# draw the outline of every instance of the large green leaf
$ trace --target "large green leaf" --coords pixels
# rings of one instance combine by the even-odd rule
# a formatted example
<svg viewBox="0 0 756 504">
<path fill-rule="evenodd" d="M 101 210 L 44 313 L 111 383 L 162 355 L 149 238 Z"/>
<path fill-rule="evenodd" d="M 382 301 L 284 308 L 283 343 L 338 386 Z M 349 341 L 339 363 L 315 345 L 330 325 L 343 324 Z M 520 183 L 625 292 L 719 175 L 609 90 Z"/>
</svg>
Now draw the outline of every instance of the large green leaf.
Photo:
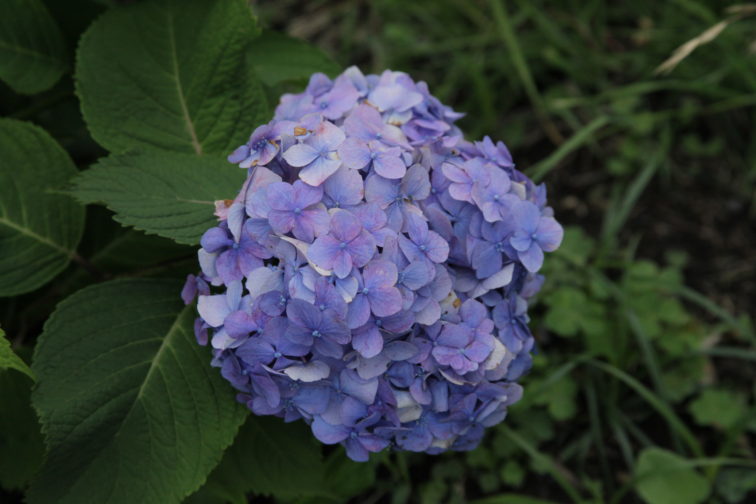
<svg viewBox="0 0 756 504">
<path fill-rule="evenodd" d="M 33 380 L 34 380 L 34 376 L 31 370 L 23 360 L 19 356 L 15 354 L 11 348 L 10 343 L 5 337 L 4 331 L 0 328 L 0 370 L 7 369 L 14 369 L 23 373 Z"/>
<path fill-rule="evenodd" d="M 234 443 L 224 456 L 223 460 L 209 477 L 206 486 L 188 500 L 186 504 L 198 504 L 206 502 L 245 502 L 245 494 L 251 493 L 275 496 L 282 499 L 309 496 L 327 496 L 330 492 L 326 480 L 320 445 L 311 434 L 308 427 L 301 422 L 285 423 L 279 418 L 251 416 L 240 430 Z"/>
<path fill-rule="evenodd" d="M 83 36 L 79 47 L 76 72 L 77 90 L 81 100 L 83 114 L 94 138 L 107 149 L 118 152 L 135 147 L 155 147 L 175 151 L 197 153 L 227 153 L 245 141 L 255 126 L 267 120 L 268 109 L 264 93 L 251 68 L 246 63 L 246 49 L 258 31 L 250 11 L 244 0 L 154 0 L 112 9 L 95 22 Z"/>
<path fill-rule="evenodd" d="M 637 491 L 647 504 L 695 504 L 705 501 L 710 492 L 710 485 L 707 479 L 697 472 L 685 459 L 674 453 L 658 448 L 648 448 L 641 451 L 635 470 L 635 475 L 638 480 L 636 486 Z"/>
<path fill-rule="evenodd" d="M 31 124 L 8 119 L 0 119 L 0 296 L 12 296 L 34 290 L 49 281 L 66 267 L 74 254 L 83 230 L 84 209 L 69 196 L 53 192 L 64 186 L 77 171 L 66 152 L 43 130 Z"/>
<path fill-rule="evenodd" d="M 3 0 L 0 4 L 0 78 L 18 93 L 33 94 L 46 90 L 58 80 L 67 67 L 67 59 L 66 46 L 59 28 L 41 0 Z"/>
<path fill-rule="evenodd" d="M 46 324 L 37 346 L 32 367 L 38 378 L 38 384 L 32 395 L 33 403 L 39 413 L 48 448 L 47 460 L 28 492 L 29 503 L 164 503 L 177 502 L 200 486 L 233 439 L 247 411 L 235 401 L 232 389 L 209 364 L 210 354 L 196 343 L 192 328 L 194 307 L 183 307 L 178 297 L 180 286 L 175 281 L 131 279 L 113 281 L 85 288 L 61 303 Z"/>
<path fill-rule="evenodd" d="M 248 57 L 258 76 L 266 85 L 273 86 L 284 81 L 306 79 L 315 72 L 321 72 L 332 76 L 340 72 L 340 67 L 328 56 L 319 49 L 301 40 L 276 32 L 265 30 L 251 45 L 248 53 Z"/>
<path fill-rule="evenodd" d="M 173 239 L 180 243 L 196 244 L 204 231 L 213 226 L 217 220 L 214 216 L 214 200 L 234 198 L 240 190 L 246 175 L 245 171 L 220 159 L 167 152 L 150 152 L 146 153 L 130 153 L 112 156 L 100 161 L 96 166 L 80 174 L 74 181 L 73 194 L 81 201 L 87 203 L 101 202 L 116 213 L 114 218 L 122 224 Z"/>
<path fill-rule="evenodd" d="M 41 464 L 44 454 L 44 445 L 37 416 L 32 407 L 30 400 L 32 381 L 22 374 L 8 369 L 0 369 L 0 486 L 9 489 L 18 489 L 23 487 L 27 484 Z"/>
</svg>

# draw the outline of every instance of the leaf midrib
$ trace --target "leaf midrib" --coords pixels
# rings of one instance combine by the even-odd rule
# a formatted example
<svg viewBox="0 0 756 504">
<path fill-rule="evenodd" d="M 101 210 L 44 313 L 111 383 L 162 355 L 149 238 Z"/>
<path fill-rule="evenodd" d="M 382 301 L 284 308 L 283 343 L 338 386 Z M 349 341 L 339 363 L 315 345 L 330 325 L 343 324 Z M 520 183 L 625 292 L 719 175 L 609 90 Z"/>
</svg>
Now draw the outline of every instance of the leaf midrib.
<svg viewBox="0 0 756 504">
<path fill-rule="evenodd" d="M 74 255 L 74 251 L 63 246 L 53 241 L 48 238 L 37 233 L 26 227 L 19 225 L 5 217 L 0 217 L 0 224 L 4 225 L 18 232 L 54 249 L 67 257 L 71 257 Z"/>
<path fill-rule="evenodd" d="M 165 349 L 170 346 L 170 341 L 173 336 L 179 332 L 180 322 L 185 312 L 192 305 L 188 305 L 180 310 L 176 315 L 174 320 L 162 341 L 160 347 L 151 360 L 151 364 L 140 385 L 135 396 L 128 409 L 122 416 L 116 430 L 108 438 L 96 452 L 87 465 L 85 470 L 81 472 L 77 478 L 70 484 L 61 498 L 68 496 L 82 478 L 89 470 L 106 449 L 113 446 L 115 439 L 119 437 L 124 426 L 134 411 L 135 407 L 141 403 L 145 388 L 155 371 L 160 369 L 158 363 Z M 116 472 L 116 477 L 113 484 L 113 489 L 117 486 L 117 482 L 121 472 L 119 468 Z M 75 427 L 64 436 L 65 440 L 77 428 Z M 128 393 L 128 390 L 122 393 Z"/>
<path fill-rule="evenodd" d="M 197 155 L 202 155 L 203 151 L 202 146 L 198 139 L 194 125 L 189 112 L 180 78 L 180 73 L 176 45 L 174 25 L 174 19 L 170 11 L 167 11 L 169 38 L 171 53 L 171 63 L 174 77 L 175 85 L 184 120 L 191 139 L 192 145 Z"/>
</svg>

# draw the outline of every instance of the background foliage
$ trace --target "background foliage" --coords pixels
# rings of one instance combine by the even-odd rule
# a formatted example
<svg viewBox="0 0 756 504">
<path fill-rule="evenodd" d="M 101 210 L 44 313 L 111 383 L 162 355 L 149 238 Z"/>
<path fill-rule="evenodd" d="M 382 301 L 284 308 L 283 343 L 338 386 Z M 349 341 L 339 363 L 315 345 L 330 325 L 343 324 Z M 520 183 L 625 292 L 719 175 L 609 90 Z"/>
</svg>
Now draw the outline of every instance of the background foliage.
<svg viewBox="0 0 756 504">
<path fill-rule="evenodd" d="M 0 262 L 0 444 L 0 500 L 34 502 L 293 502 L 550 503 L 740 503 L 756 499 L 756 379 L 756 338 L 750 317 L 756 290 L 756 151 L 754 137 L 756 8 L 712 0 L 613 2 L 608 0 L 258 1 L 249 9 L 243 0 L 145 0 L 132 2 L 11 0 L 0 3 Z M 193 245 L 212 219 L 212 200 L 232 197 L 244 176 L 222 160 L 269 113 L 281 92 L 300 89 L 314 70 L 333 74 L 353 63 L 368 73 L 393 68 L 428 82 L 432 92 L 467 116 L 460 123 L 471 139 L 487 134 L 507 141 L 519 166 L 536 179 L 546 179 L 557 216 L 569 226 L 562 249 L 546 261 L 547 281 L 532 323 L 540 349 L 523 398 L 475 452 L 437 456 L 389 453 L 361 465 L 317 444 L 304 426 L 248 417 L 208 363 L 209 354 L 193 343 L 190 309 L 183 309 L 176 295 L 183 277 L 197 268 Z M 703 44 L 664 73 L 654 71 L 678 47 L 708 32 Z"/>
</svg>

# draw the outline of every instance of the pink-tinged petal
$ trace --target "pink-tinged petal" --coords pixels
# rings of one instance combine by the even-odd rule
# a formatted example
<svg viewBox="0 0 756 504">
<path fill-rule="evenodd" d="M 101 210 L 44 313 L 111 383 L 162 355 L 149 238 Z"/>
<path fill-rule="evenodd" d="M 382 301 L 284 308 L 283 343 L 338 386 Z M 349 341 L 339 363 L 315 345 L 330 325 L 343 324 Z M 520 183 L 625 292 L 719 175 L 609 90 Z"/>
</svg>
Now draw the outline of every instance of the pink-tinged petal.
<svg viewBox="0 0 756 504">
<path fill-rule="evenodd" d="M 243 275 L 239 268 L 237 258 L 238 260 L 238 252 L 234 249 L 221 253 L 218 257 L 215 265 L 218 273 L 224 283 L 228 283 L 232 281 L 241 280 Z"/>
<path fill-rule="evenodd" d="M 248 340 L 237 349 L 236 354 L 239 358 L 248 363 L 253 364 L 260 361 L 264 362 L 272 360 L 275 350 L 271 344 L 260 338 L 252 338 Z"/>
<path fill-rule="evenodd" d="M 290 321 L 299 326 L 309 329 L 319 327 L 322 315 L 320 311 L 313 305 L 305 301 L 298 299 L 291 299 L 288 303 L 286 311 L 287 316 Z"/>
<path fill-rule="evenodd" d="M 480 363 L 484 361 L 491 354 L 493 347 L 492 345 L 488 345 L 480 341 L 476 340 L 465 349 L 465 356 L 469 359 L 475 362 Z"/>
<path fill-rule="evenodd" d="M 319 203 L 322 199 L 323 195 L 323 187 L 313 187 L 298 180 L 293 183 L 293 194 L 292 205 L 303 209 Z"/>
<path fill-rule="evenodd" d="M 355 350 L 361 355 L 366 358 L 371 358 L 379 354 L 383 348 L 383 338 L 378 328 L 372 325 L 367 328 L 355 331 L 352 340 L 352 344 Z"/>
<path fill-rule="evenodd" d="M 542 250 L 536 243 L 532 243 L 526 252 L 518 251 L 518 257 L 527 270 L 532 273 L 537 272 L 543 264 L 544 255 Z"/>
<path fill-rule="evenodd" d="M 293 188 L 290 184 L 283 182 L 273 182 L 266 187 L 266 197 L 268 205 L 271 209 L 281 211 L 286 211 L 290 210 L 293 204 L 294 193 Z"/>
<path fill-rule="evenodd" d="M 382 288 L 371 289 L 368 295 L 372 312 L 378 317 L 384 317 L 392 315 L 400 311 L 403 306 L 403 299 L 399 290 L 394 287 L 380 287 Z"/>
<path fill-rule="evenodd" d="M 400 184 L 395 181 L 389 180 L 374 174 L 370 174 L 365 181 L 365 197 L 367 202 L 378 205 L 382 209 L 386 209 L 390 204 L 394 203 L 399 194 L 399 188 Z"/>
<path fill-rule="evenodd" d="M 458 201 L 468 202 L 472 203 L 472 200 L 470 190 L 470 186 L 461 184 L 454 183 L 449 186 L 448 192 L 450 196 L 454 199 Z"/>
<path fill-rule="evenodd" d="M 471 334 L 470 328 L 463 326 L 452 324 L 444 326 L 436 342 L 440 345 L 456 348 L 462 348 L 466 346 L 470 340 Z"/>
<path fill-rule="evenodd" d="M 212 327 L 219 327 L 223 325 L 225 318 L 231 311 L 228 305 L 227 299 L 225 294 L 220 295 L 199 296 L 197 308 L 200 316 L 206 323 Z"/>
<path fill-rule="evenodd" d="M 229 313 L 224 322 L 224 327 L 229 335 L 236 338 L 248 336 L 252 332 L 258 329 L 257 325 L 251 315 L 240 310 Z"/>
<path fill-rule="evenodd" d="M 466 171 L 459 167 L 453 164 L 449 163 L 443 163 L 441 168 L 444 175 L 447 179 L 454 183 L 462 184 L 466 184 L 470 183 L 470 178 Z"/>
<path fill-rule="evenodd" d="M 461 356 L 458 349 L 444 346 L 437 346 L 433 348 L 431 353 L 437 362 L 442 365 L 448 365 L 459 360 Z"/>
<path fill-rule="evenodd" d="M 367 231 L 361 231 L 360 235 L 350 242 L 348 247 L 354 266 L 361 267 L 367 264 L 374 257 L 376 246 L 376 241 Z"/>
<path fill-rule="evenodd" d="M 387 219 L 385 214 L 377 204 L 371 203 L 366 203 L 352 210 L 353 214 L 357 216 L 364 228 L 372 232 L 373 232 L 385 226 Z"/>
<path fill-rule="evenodd" d="M 421 164 L 413 164 L 407 171 L 401 182 L 401 189 L 403 194 L 410 196 L 416 201 L 425 200 L 430 194 L 431 186 L 428 171 Z"/>
<path fill-rule="evenodd" d="M 357 170 L 363 168 L 371 161 L 370 150 L 366 143 L 356 138 L 349 138 L 339 147 L 338 152 L 340 158 L 345 167 Z"/>
<path fill-rule="evenodd" d="M 552 217 L 542 217 L 539 222 L 536 232 L 536 240 L 543 250 L 549 252 L 556 250 L 562 242 L 564 232 L 562 226 Z"/>
<path fill-rule="evenodd" d="M 338 169 L 341 164 L 340 160 L 331 159 L 322 157 L 319 157 L 302 169 L 299 173 L 299 178 L 308 184 L 315 186 L 319 186 L 332 174 Z"/>
<path fill-rule="evenodd" d="M 358 171 L 342 166 L 324 182 L 323 186 L 327 195 L 332 199 L 335 206 L 341 207 L 355 205 L 359 204 L 364 199 L 364 183 L 362 178 Z"/>
<path fill-rule="evenodd" d="M 313 238 L 327 233 L 329 228 L 330 221 L 330 217 L 324 208 L 316 207 L 302 212 L 301 216 L 297 219 L 297 224 L 303 228 L 299 230 L 302 235 L 299 238 L 308 242 L 312 242 Z M 295 226 L 295 235 L 297 230 Z"/>
<path fill-rule="evenodd" d="M 477 327 L 487 317 L 487 310 L 483 304 L 473 299 L 467 299 L 461 306 L 459 311 L 460 315 L 467 325 L 473 327 Z"/>
<path fill-rule="evenodd" d="M 239 250 L 238 257 L 238 266 L 240 270 L 245 277 L 248 277 L 251 272 L 264 264 L 261 258 L 253 254 L 252 254 L 250 250 Z"/>
<path fill-rule="evenodd" d="M 358 294 L 348 306 L 347 324 L 349 328 L 354 329 L 363 326 L 368 320 L 370 316 L 370 305 L 367 296 Z"/>
<path fill-rule="evenodd" d="M 333 310 L 326 310 L 323 314 L 321 325 L 321 332 L 330 339 L 340 344 L 346 344 L 350 342 L 351 338 L 351 333 L 344 321 L 340 319 Z"/>
<path fill-rule="evenodd" d="M 435 274 L 435 268 L 425 260 L 417 260 L 409 264 L 402 272 L 402 284 L 411 290 L 415 291 L 429 283 Z"/>
<path fill-rule="evenodd" d="M 307 259 L 320 267 L 329 270 L 333 269 L 333 265 L 335 260 L 335 256 L 340 252 L 340 242 L 328 234 L 317 238 L 313 244 L 307 249 Z"/>
<path fill-rule="evenodd" d="M 487 278 L 494 274 L 502 268 L 502 253 L 496 250 L 494 244 L 486 241 L 481 241 L 472 249 L 471 258 L 472 267 L 475 268 L 476 277 L 480 279 Z"/>
<path fill-rule="evenodd" d="M 305 141 L 310 145 L 319 151 L 323 150 L 330 151 L 335 151 L 344 142 L 346 137 L 344 132 L 339 127 L 328 121 L 323 121 L 315 127 L 313 134 Z"/>
<path fill-rule="evenodd" d="M 394 156 L 383 153 L 376 158 L 373 162 L 373 167 L 376 173 L 387 179 L 400 179 L 405 175 L 407 170 L 403 160 L 398 156 Z"/>
<path fill-rule="evenodd" d="M 337 277 L 344 278 L 348 276 L 352 270 L 353 263 L 350 255 L 345 249 L 341 249 L 339 243 L 339 247 L 333 258 L 333 262 L 332 269 Z"/>
<path fill-rule="evenodd" d="M 392 263 L 382 259 L 378 259 L 367 264 L 363 272 L 364 282 L 365 286 L 369 289 L 376 287 L 388 287 L 396 284 L 398 277 L 397 267 Z"/>
<path fill-rule="evenodd" d="M 429 230 L 428 239 L 425 245 L 427 246 L 425 253 L 430 260 L 436 263 L 442 263 L 447 260 L 449 252 L 449 245 L 439 234 Z"/>
<path fill-rule="evenodd" d="M 268 214 L 269 223 L 274 232 L 280 235 L 288 232 L 295 226 L 295 218 L 293 213 L 284 211 L 271 210 Z"/>
<path fill-rule="evenodd" d="M 528 232 L 521 230 L 517 230 L 514 234 L 509 241 L 511 246 L 516 250 L 522 252 L 528 250 L 533 242 L 532 236 Z"/>
<path fill-rule="evenodd" d="M 502 211 L 502 206 L 500 203 L 490 202 L 486 202 L 481 205 L 480 208 L 485 220 L 488 222 L 497 222 L 503 220 Z"/>
<path fill-rule="evenodd" d="M 354 108 L 344 122 L 344 128 L 350 137 L 358 138 L 365 141 L 374 139 L 377 132 L 381 131 L 384 125 L 381 115 L 375 108 L 365 104 L 361 104 Z"/>
<path fill-rule="evenodd" d="M 344 351 L 341 345 L 329 339 L 321 338 L 323 337 L 314 339 L 314 348 L 319 354 L 323 356 L 328 357 L 335 359 L 340 359 L 343 357 Z"/>
<path fill-rule="evenodd" d="M 236 149 L 229 155 L 228 155 L 227 159 L 230 163 L 237 164 L 239 163 L 248 157 L 250 153 L 250 147 L 245 144 Z"/>
<path fill-rule="evenodd" d="M 283 153 L 284 160 L 290 165 L 296 167 L 302 167 L 311 164 L 319 155 L 318 151 L 310 145 L 300 143 L 292 146 Z"/>
<path fill-rule="evenodd" d="M 418 355 L 419 351 L 416 346 L 406 341 L 396 340 L 385 345 L 384 355 L 394 361 L 401 361 L 410 359 Z"/>
<path fill-rule="evenodd" d="M 330 226 L 331 232 L 335 239 L 344 242 L 349 242 L 356 238 L 360 233 L 362 226 L 358 218 L 348 211 L 344 210 L 338 210 L 332 214 Z"/>
<path fill-rule="evenodd" d="M 370 434 L 361 434 L 357 440 L 363 447 L 369 451 L 374 453 L 379 452 L 384 449 L 389 445 L 389 441 L 380 437 L 376 435 Z"/>
<path fill-rule="evenodd" d="M 540 210 L 537 205 L 529 201 L 521 201 L 518 203 L 513 205 L 511 211 L 514 220 L 520 228 L 529 234 L 534 232 L 537 228 L 540 218 Z"/>
<path fill-rule="evenodd" d="M 414 322 L 414 317 L 410 312 L 404 311 L 382 319 L 382 328 L 389 333 L 400 334 L 410 329 Z"/>
</svg>

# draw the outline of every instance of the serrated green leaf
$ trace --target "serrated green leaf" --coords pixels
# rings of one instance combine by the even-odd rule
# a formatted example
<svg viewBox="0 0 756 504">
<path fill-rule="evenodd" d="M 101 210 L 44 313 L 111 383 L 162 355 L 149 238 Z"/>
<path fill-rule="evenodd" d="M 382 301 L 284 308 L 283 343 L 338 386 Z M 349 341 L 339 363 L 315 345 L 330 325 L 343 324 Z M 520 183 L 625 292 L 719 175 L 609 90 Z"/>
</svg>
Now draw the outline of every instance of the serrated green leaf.
<svg viewBox="0 0 756 504">
<path fill-rule="evenodd" d="M 30 396 L 33 382 L 23 375 L 19 373 L 5 369 L 0 369 L 0 486 L 7 489 L 21 489 L 27 484 L 41 464 L 44 454 L 44 445 L 37 417 L 31 405 Z"/>
<path fill-rule="evenodd" d="M 710 485 L 707 479 L 694 470 L 685 459 L 674 453 L 658 448 L 647 448 L 642 451 L 638 459 L 635 469 L 635 475 L 638 480 L 636 484 L 636 489 L 640 496 L 649 504 L 696 504 L 704 501 L 710 493 Z"/>
<path fill-rule="evenodd" d="M 34 290 L 49 281 L 66 267 L 74 254 L 83 230 L 84 209 L 68 196 L 54 193 L 66 184 L 77 171 L 67 153 L 43 130 L 31 124 L 8 119 L 0 119 L 0 213 L 0 296 L 13 296 Z"/>
<path fill-rule="evenodd" d="M 267 86 L 274 86 L 284 81 L 302 79 L 308 79 L 313 73 L 320 72 L 333 76 L 339 73 L 340 67 L 328 56 L 319 49 L 302 40 L 290 37 L 281 33 L 265 30 L 250 46 L 248 53 L 249 62 L 254 66 L 256 74 Z"/>
<path fill-rule="evenodd" d="M 147 152 L 109 156 L 75 178 L 73 193 L 81 202 L 88 203 L 101 202 L 116 213 L 114 219 L 126 226 L 131 226 L 149 233 L 171 238 L 180 243 L 197 244 L 203 232 L 217 223 L 214 211 L 214 200 L 234 198 L 240 190 L 246 175 L 245 171 L 220 159 L 167 152 Z"/>
<path fill-rule="evenodd" d="M 65 44 L 60 29 L 41 0 L 3 0 L 0 4 L 0 78 L 18 93 L 31 94 L 38 93 L 47 89 L 57 82 L 67 67 L 68 57 Z"/>
<path fill-rule="evenodd" d="M 232 389 L 210 365 L 210 353 L 196 343 L 192 328 L 194 307 L 183 307 L 178 297 L 179 282 L 160 280 L 131 279 L 107 282 L 83 289 L 62 302 L 47 322 L 38 343 L 32 368 L 38 376 L 38 384 L 32 395 L 33 404 L 39 413 L 48 448 L 45 464 L 33 482 L 27 497 L 29 503 L 150 503 L 177 502 L 200 486 L 233 439 L 247 411 L 235 401 Z"/>
<path fill-rule="evenodd" d="M 205 487 L 187 500 L 188 504 L 212 501 L 209 496 L 232 502 L 244 502 L 245 494 L 272 495 L 279 499 L 315 496 L 325 496 L 329 494 L 321 451 L 321 445 L 317 443 L 306 425 L 301 422 L 285 423 L 280 418 L 250 416 L 241 428 L 233 444 L 226 453 L 222 461 L 209 477 Z"/>
<path fill-rule="evenodd" d="M 35 379 L 34 375 L 31 370 L 23 360 L 19 356 L 14 353 L 8 340 L 5 336 L 5 332 L 0 328 L 0 370 L 5 369 L 14 369 L 24 374 L 33 380 Z"/>
<path fill-rule="evenodd" d="M 110 151 L 119 152 L 132 148 L 154 148 L 199 154 L 208 153 L 228 153 L 246 140 L 254 127 L 268 120 L 268 108 L 264 92 L 252 69 L 246 63 L 246 50 L 257 31 L 250 9 L 244 0 L 156 0 L 148 2 L 139 2 L 108 11 L 90 27 L 82 37 L 77 57 L 76 82 L 84 117 L 95 140 Z"/>
</svg>

